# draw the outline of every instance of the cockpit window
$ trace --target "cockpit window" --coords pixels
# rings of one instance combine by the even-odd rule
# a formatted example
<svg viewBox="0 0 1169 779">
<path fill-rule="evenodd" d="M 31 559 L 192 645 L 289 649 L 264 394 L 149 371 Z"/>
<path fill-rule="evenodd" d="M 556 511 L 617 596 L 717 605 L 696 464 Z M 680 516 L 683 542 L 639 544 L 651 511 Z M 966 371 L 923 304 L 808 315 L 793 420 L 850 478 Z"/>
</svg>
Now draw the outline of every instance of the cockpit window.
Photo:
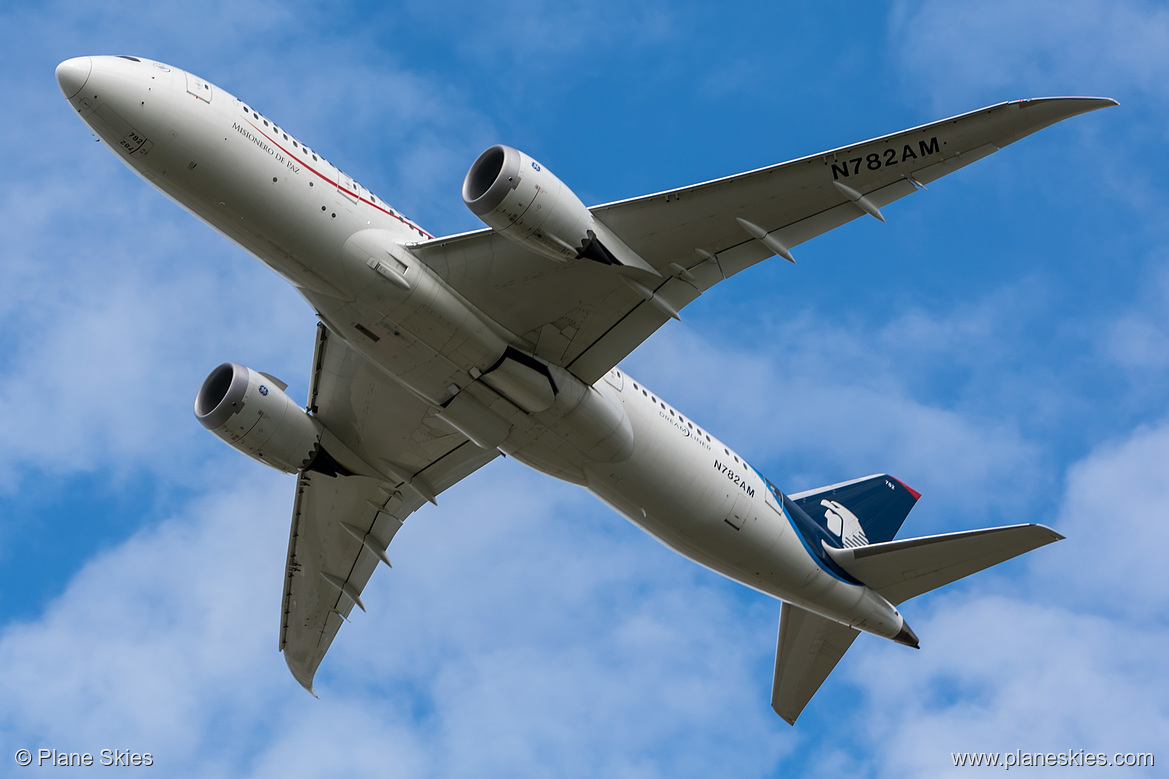
<svg viewBox="0 0 1169 779">
<path fill-rule="evenodd" d="M 129 60 L 135 62 L 140 62 L 142 61 L 138 58 L 126 55 L 117 55 L 121 58 Z"/>
</svg>

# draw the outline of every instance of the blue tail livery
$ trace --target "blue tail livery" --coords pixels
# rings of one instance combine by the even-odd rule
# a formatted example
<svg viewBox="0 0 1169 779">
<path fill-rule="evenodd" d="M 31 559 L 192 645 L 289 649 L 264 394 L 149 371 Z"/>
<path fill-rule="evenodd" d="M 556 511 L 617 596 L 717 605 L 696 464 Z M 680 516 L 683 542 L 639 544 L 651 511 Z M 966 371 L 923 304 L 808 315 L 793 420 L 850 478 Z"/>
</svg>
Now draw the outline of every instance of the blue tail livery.
<svg viewBox="0 0 1169 779">
<path fill-rule="evenodd" d="M 921 495 L 891 475 L 874 475 L 788 496 L 798 506 L 839 540 L 838 546 L 853 547 L 892 540 Z"/>
</svg>

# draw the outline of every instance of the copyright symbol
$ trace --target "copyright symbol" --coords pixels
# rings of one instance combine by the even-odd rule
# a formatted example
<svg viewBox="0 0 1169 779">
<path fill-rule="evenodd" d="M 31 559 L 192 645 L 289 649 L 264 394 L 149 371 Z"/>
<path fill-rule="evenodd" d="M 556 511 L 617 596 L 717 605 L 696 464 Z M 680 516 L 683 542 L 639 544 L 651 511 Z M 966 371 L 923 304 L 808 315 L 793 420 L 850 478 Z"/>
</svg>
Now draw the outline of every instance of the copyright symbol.
<svg viewBox="0 0 1169 779">
<path fill-rule="evenodd" d="M 15 760 L 18 765 L 23 766 L 29 766 L 32 761 L 32 755 L 29 749 L 20 749 L 15 754 Z"/>
</svg>

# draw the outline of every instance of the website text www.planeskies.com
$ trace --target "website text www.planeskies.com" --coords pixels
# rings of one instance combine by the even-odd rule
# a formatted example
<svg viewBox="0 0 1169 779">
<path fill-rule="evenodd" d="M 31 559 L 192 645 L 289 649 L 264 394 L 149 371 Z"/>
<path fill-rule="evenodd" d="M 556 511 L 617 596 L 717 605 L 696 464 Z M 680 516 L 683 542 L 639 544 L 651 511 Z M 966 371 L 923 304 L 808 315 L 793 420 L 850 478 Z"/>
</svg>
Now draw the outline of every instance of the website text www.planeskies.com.
<svg viewBox="0 0 1169 779">
<path fill-rule="evenodd" d="M 1028 752 L 1020 750 L 1008 752 L 951 753 L 954 767 L 997 767 L 1005 769 L 1032 767 L 1123 767 L 1150 768 L 1154 766 L 1154 755 L 1150 753 L 1117 753 L 1093 752 L 1083 749 L 1076 750 L 1071 749 L 1061 752 Z"/>
</svg>

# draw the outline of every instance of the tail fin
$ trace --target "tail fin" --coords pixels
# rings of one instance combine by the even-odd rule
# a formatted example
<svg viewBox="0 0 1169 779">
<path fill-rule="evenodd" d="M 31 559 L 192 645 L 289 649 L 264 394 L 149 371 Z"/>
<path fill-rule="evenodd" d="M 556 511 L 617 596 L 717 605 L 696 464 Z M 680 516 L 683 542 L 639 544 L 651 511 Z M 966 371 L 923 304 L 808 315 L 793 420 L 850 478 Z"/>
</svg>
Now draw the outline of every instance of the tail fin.
<svg viewBox="0 0 1169 779">
<path fill-rule="evenodd" d="M 856 548 L 825 548 L 833 562 L 895 605 L 1036 548 L 1063 539 L 1061 535 L 1043 525 L 1026 524 L 883 542 Z"/>
<path fill-rule="evenodd" d="M 846 547 L 889 541 L 893 539 L 921 494 L 888 474 L 878 474 L 788 496 L 814 520 L 844 540 Z"/>
</svg>

